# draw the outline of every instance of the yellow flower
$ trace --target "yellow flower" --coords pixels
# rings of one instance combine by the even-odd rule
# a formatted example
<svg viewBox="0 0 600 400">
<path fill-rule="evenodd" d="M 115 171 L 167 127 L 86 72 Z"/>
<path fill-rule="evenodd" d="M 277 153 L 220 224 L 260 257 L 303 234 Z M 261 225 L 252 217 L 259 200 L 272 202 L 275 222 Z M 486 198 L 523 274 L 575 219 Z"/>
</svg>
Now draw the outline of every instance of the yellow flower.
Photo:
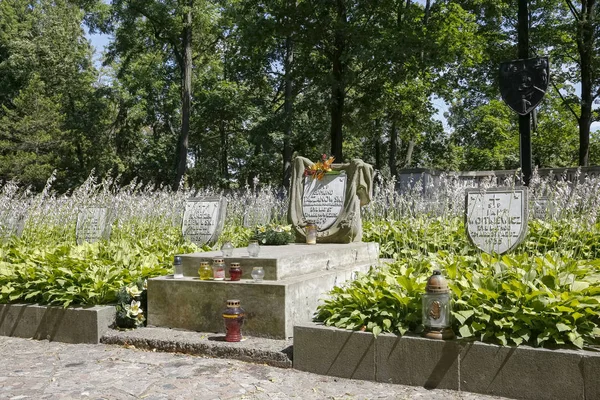
<svg viewBox="0 0 600 400">
<path fill-rule="evenodd" d="M 142 292 L 137 286 L 138 285 L 134 285 L 132 286 L 128 286 L 126 289 L 127 292 L 130 296 L 135 298 L 136 297 L 140 296 Z"/>
<path fill-rule="evenodd" d="M 306 168 L 305 167 L 304 176 L 312 176 L 313 179 L 317 178 L 319 181 L 323 178 L 326 172 L 332 171 L 331 165 L 335 159 L 334 155 L 328 158 L 324 153 L 321 160 L 323 161 L 319 161 Z"/>
<path fill-rule="evenodd" d="M 141 308 L 141 303 L 140 301 L 132 300 L 131 304 L 130 305 L 126 305 L 125 308 L 127 311 L 127 315 L 130 317 L 137 317 L 141 314 L 143 314 L 143 310 Z"/>
</svg>

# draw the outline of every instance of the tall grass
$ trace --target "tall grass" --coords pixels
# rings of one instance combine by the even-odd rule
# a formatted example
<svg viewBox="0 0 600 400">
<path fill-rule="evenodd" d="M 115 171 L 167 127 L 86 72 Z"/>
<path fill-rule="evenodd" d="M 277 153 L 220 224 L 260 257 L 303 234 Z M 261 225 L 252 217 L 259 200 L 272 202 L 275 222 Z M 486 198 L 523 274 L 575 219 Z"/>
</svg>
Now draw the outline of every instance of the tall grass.
<svg viewBox="0 0 600 400">
<path fill-rule="evenodd" d="M 468 244 L 464 226 L 465 190 L 476 188 L 484 190 L 501 186 L 510 188 L 521 183 L 518 175 L 500 182 L 494 177 L 485 179 L 477 185 L 474 181 L 460 180 L 456 174 L 442 174 L 436 186 L 418 177 L 401 190 L 397 189 L 395 181 L 382 182 L 374 188 L 373 201 L 362 210 L 367 237 L 389 237 L 391 226 L 397 223 L 405 227 L 392 243 L 383 240 L 382 246 L 397 251 L 410 249 L 423 250 L 423 242 L 436 248 L 459 252 Z M 559 251 L 576 257 L 598 257 L 594 238 L 600 234 L 598 219 L 600 208 L 600 179 L 579 176 L 574 182 L 567 181 L 566 176 L 549 176 L 542 179 L 535 170 L 528 189 L 529 234 L 530 238 L 522 247 L 530 254 L 542 253 L 550 250 Z"/>
</svg>

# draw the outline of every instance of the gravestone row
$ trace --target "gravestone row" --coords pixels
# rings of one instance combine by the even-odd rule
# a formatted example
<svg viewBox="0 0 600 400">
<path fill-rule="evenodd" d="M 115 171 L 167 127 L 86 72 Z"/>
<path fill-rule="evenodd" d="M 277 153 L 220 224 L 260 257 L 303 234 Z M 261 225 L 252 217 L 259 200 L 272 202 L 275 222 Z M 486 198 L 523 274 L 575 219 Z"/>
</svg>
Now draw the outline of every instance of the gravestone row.
<svg viewBox="0 0 600 400">
<path fill-rule="evenodd" d="M 317 225 L 317 243 L 347 243 L 362 240 L 361 207 L 371 201 L 372 167 L 358 159 L 346 164 L 333 164 L 331 170 L 319 179 L 304 172 L 314 164 L 303 157 L 297 157 L 294 162 L 288 214 L 288 218 L 296 235 L 296 242 L 305 242 L 305 227 L 309 222 Z M 501 254 L 514 248 L 525 237 L 527 226 L 527 191 L 525 187 L 488 189 L 484 191 L 477 189 L 467 189 L 465 197 L 465 225 L 469 239 L 476 247 L 485 252 Z M 223 229 L 228 200 L 220 196 L 187 199 L 182 220 L 182 233 L 185 238 L 200 246 L 217 241 Z M 77 243 L 95 242 L 101 239 L 109 239 L 112 225 L 116 217 L 114 210 L 108 206 L 87 207 L 78 214 L 76 229 Z M 244 226 L 266 225 L 270 219 L 270 210 L 256 203 L 249 205 L 244 218 Z M 25 218 L 0 215 L 0 234 L 5 238 L 22 233 Z M 536 200 L 536 210 L 547 214 L 551 209 L 546 199 Z"/>
</svg>

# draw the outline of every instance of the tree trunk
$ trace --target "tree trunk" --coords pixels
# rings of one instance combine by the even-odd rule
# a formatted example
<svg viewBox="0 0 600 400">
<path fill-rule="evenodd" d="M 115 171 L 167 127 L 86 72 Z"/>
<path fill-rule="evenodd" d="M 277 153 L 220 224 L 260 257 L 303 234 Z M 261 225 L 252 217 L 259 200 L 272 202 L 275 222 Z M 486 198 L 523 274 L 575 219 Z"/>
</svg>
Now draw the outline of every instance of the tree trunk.
<svg viewBox="0 0 600 400">
<path fill-rule="evenodd" d="M 380 130 L 380 120 L 376 118 L 374 122 L 375 140 L 375 169 L 381 172 L 382 164 L 382 136 Z"/>
<path fill-rule="evenodd" d="M 345 97 L 345 72 L 346 66 L 343 57 L 345 51 L 346 37 L 344 30 L 347 20 L 346 10 L 344 0 L 336 0 L 337 26 L 335 30 L 334 46 L 332 64 L 332 69 L 333 79 L 332 83 L 331 106 L 331 153 L 338 162 L 343 162 L 343 154 L 342 150 L 343 136 L 342 126 Z"/>
<path fill-rule="evenodd" d="M 415 145 L 415 141 L 413 140 L 409 140 L 405 158 L 403 166 L 403 168 L 409 168 L 412 160 L 412 154 L 414 150 Z"/>
<path fill-rule="evenodd" d="M 291 72 L 293 60 L 293 45 L 292 38 L 288 36 L 285 41 L 286 51 L 284 63 L 285 75 L 285 88 L 284 111 L 284 122 L 283 153 L 283 185 L 285 189 L 289 188 L 291 175 L 292 161 L 292 149 L 291 145 L 293 114 L 293 84 Z"/>
<path fill-rule="evenodd" d="M 176 162 L 176 176 L 172 189 L 177 190 L 186 172 L 187 166 L 187 161 L 188 145 L 190 125 L 191 99 L 192 58 L 192 14 L 193 0 L 187 0 L 188 9 L 183 18 L 182 45 L 184 54 L 183 59 L 183 65 L 181 66 L 182 78 L 182 122 L 180 135 L 178 143 Z"/>
<path fill-rule="evenodd" d="M 580 140 L 579 157 L 579 166 L 589 166 L 589 148 L 590 126 L 592 122 L 593 91 L 592 72 L 592 68 L 594 44 L 594 34 L 593 27 L 595 16 L 596 0 L 586 0 L 582 2 L 581 19 L 578 30 L 578 50 L 580 55 L 581 75 L 581 114 L 579 120 L 579 136 Z"/>
<path fill-rule="evenodd" d="M 402 25 L 403 19 L 411 4 L 411 0 L 406 0 L 406 2 L 402 1 L 401 0 L 398 4 L 397 13 L 397 25 L 399 29 Z"/>
<path fill-rule="evenodd" d="M 397 174 L 397 168 L 396 166 L 397 152 L 398 132 L 395 120 L 392 123 L 390 135 L 389 152 L 389 163 L 390 175 L 394 178 Z"/>
<path fill-rule="evenodd" d="M 223 186 L 228 189 L 229 184 L 228 161 L 228 140 L 227 133 L 225 125 L 225 122 L 222 118 L 219 123 L 220 143 L 221 147 L 220 162 L 220 174 L 224 183 Z"/>
<path fill-rule="evenodd" d="M 257 169 L 255 168 L 250 168 L 247 179 L 247 185 L 251 188 L 252 192 L 255 192 L 258 188 L 254 179 L 258 177 L 260 181 L 260 175 L 256 173 Z M 257 160 L 260 155 L 262 150 L 262 146 L 261 145 L 257 143 L 254 147 L 253 158 Z"/>
</svg>

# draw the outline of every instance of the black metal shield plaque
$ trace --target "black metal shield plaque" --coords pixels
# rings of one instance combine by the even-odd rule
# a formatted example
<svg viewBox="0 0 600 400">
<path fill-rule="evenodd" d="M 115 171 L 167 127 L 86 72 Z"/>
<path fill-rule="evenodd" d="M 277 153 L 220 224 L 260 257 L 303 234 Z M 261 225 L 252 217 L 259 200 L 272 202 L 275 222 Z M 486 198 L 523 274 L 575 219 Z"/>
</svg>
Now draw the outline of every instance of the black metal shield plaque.
<svg viewBox="0 0 600 400">
<path fill-rule="evenodd" d="M 549 67 L 548 56 L 528 59 L 516 60 L 505 62 L 500 65 L 500 92 L 505 103 L 516 112 L 521 115 L 527 115 L 539 104 L 547 90 L 549 79 Z"/>
</svg>

